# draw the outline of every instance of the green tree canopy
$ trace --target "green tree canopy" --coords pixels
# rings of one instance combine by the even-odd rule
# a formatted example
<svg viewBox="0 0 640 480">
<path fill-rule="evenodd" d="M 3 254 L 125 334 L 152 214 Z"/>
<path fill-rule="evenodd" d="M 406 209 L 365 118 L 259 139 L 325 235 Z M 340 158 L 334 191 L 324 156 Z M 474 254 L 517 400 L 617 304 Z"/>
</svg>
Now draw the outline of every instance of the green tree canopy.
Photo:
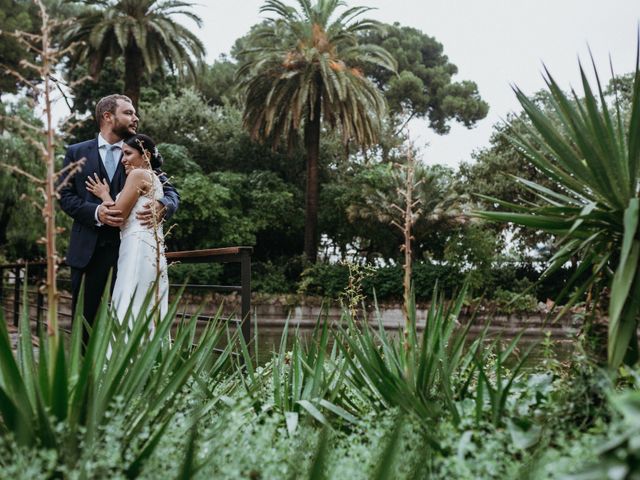
<svg viewBox="0 0 640 480">
<path fill-rule="evenodd" d="M 26 49 L 24 45 L 9 34 L 17 30 L 28 32 L 32 32 L 37 22 L 36 6 L 31 0 L 0 0 L 0 56 L 0 95 L 4 93 L 16 93 L 20 87 L 25 84 L 17 77 L 5 71 L 10 69 L 30 80 L 34 73 L 20 65 L 20 61 L 33 59 L 34 54 Z"/>
<path fill-rule="evenodd" d="M 97 76 L 109 58 L 113 60 L 124 56 L 124 93 L 130 97 L 136 106 L 140 97 L 141 81 L 144 72 L 151 73 L 167 65 L 181 74 L 186 73 L 195 76 L 200 62 L 206 51 L 200 39 L 187 27 L 175 21 L 176 16 L 183 16 L 193 21 L 197 26 L 201 26 L 201 19 L 190 10 L 194 3 L 186 0 L 92 0 L 85 2 L 87 8 L 78 16 L 77 21 L 64 37 L 64 43 L 83 42 L 72 60 L 73 65 L 87 63 L 91 75 Z"/>
<path fill-rule="evenodd" d="M 39 152 L 31 142 L 34 138 L 29 136 L 33 133 L 19 128 L 15 125 L 5 124 L 4 134 L 0 135 L 0 172 L 0 256 L 12 259 L 22 258 L 30 259 L 44 255 L 44 248 L 36 242 L 44 233 L 44 226 L 39 208 L 35 202 L 41 201 L 41 195 L 35 184 L 20 174 L 12 171 L 5 166 L 11 165 L 40 178 L 46 171 Z M 7 105 L 0 105 L 0 115 L 15 116 L 32 125 L 40 125 L 40 121 L 34 116 L 32 109 L 27 102 L 23 100 L 15 104 Z"/>
<path fill-rule="evenodd" d="M 391 113 L 403 117 L 404 121 L 413 118 L 422 118 L 428 120 L 430 128 L 440 135 L 449 132 L 451 121 L 459 122 L 469 128 L 487 115 L 489 105 L 480 97 L 476 83 L 466 80 L 458 82 L 452 81 L 458 70 L 445 54 L 443 46 L 434 38 L 414 28 L 403 26 L 396 22 L 392 25 L 386 25 L 384 30 L 370 31 L 363 35 L 366 42 L 380 46 L 387 50 L 397 62 L 397 75 L 384 68 L 369 64 L 363 67 L 366 75 L 373 79 L 384 92 Z"/>
<path fill-rule="evenodd" d="M 195 85 L 198 90 L 210 105 L 223 105 L 231 103 L 240 105 L 237 98 L 236 83 L 236 77 L 237 65 L 225 56 L 222 56 L 212 64 L 206 66 L 196 80 Z"/>
</svg>

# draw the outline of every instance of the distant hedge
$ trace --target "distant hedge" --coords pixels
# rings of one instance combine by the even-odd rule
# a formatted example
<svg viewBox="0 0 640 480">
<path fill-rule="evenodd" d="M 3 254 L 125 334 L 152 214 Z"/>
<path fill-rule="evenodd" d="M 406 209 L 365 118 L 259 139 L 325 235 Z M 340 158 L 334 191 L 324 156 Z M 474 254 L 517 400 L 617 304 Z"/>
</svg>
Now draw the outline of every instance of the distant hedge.
<svg viewBox="0 0 640 480">
<path fill-rule="evenodd" d="M 541 274 L 529 265 L 509 265 L 495 268 L 480 277 L 477 272 L 472 274 L 472 294 L 493 300 L 503 292 L 520 293 L 537 281 Z M 413 269 L 413 283 L 417 300 L 430 300 L 436 284 L 449 296 L 460 289 L 468 274 L 451 265 L 426 262 L 415 262 Z M 336 298 L 349 287 L 349 270 L 346 265 L 338 264 L 319 263 L 307 268 L 303 273 L 299 289 L 300 293 Z M 403 287 L 402 283 L 403 273 L 401 265 L 377 267 L 373 272 L 362 281 L 363 293 L 371 298 L 374 292 L 379 300 L 393 300 L 402 298 Z M 570 269 L 562 269 L 534 287 L 531 293 L 540 301 L 555 297 L 563 288 L 571 273 Z"/>
</svg>

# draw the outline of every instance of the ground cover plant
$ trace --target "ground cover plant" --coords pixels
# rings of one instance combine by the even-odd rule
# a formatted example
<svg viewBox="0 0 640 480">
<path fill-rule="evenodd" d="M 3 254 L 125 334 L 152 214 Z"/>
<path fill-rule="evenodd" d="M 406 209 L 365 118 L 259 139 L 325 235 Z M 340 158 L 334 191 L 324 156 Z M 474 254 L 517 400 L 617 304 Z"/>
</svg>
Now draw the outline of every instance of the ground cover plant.
<svg viewBox="0 0 640 480">
<path fill-rule="evenodd" d="M 559 361 L 549 349 L 540 364 L 519 368 L 525 353 L 515 340 L 506 343 L 471 341 L 467 329 L 456 324 L 460 300 L 452 305 L 437 295 L 424 334 L 394 335 L 355 322 L 346 308 L 340 325 L 332 328 L 321 320 L 311 339 L 289 330 L 271 360 L 262 365 L 253 364 L 247 346 L 233 340 L 223 356 L 211 355 L 211 343 L 219 340 L 224 331 L 221 326 L 209 328 L 194 351 L 187 347 L 196 335 L 192 323 L 181 326 L 172 346 L 162 345 L 160 334 L 147 341 L 137 328 L 107 362 L 105 355 L 106 334 L 93 341 L 84 356 L 78 353 L 79 328 L 72 339 L 73 361 L 56 365 L 72 369 L 68 375 L 59 375 L 55 386 L 42 380 L 41 366 L 24 359 L 27 335 L 24 326 L 20 352 L 14 361 L 4 354 L 0 390 L 5 398 L 16 398 L 18 391 L 36 400 L 35 409 L 23 408 L 18 418 L 9 406 L 18 402 L 3 403 L 1 422 L 0 465 L 4 476 L 15 478 L 51 477 L 80 478 L 298 478 L 521 478 L 563 478 L 564 474 L 578 473 L 602 451 L 603 465 L 612 452 L 624 452 L 632 470 L 635 423 L 628 423 L 635 393 L 622 394 L 625 402 L 605 400 L 614 387 L 609 376 L 583 356 Z M 70 398 L 67 416 L 60 414 L 59 403 L 47 404 L 45 394 L 59 391 L 66 378 Z M 633 389 L 637 371 L 629 369 L 625 383 Z M 618 433 L 617 442 L 603 451 L 601 447 L 613 433 Z M 244 361 L 230 354 L 231 345 L 244 353 Z M 597 393 L 602 400 L 598 406 L 585 407 Z M 28 425 L 45 425 L 27 438 Z M 88 408 L 74 406 L 72 399 L 81 397 Z M 108 330 L 108 322 L 99 321 L 96 329 Z M 589 396 L 578 395 L 587 384 Z M 509 354 L 517 357 L 514 362 L 504 362 Z M 29 367 L 40 373 L 29 378 Z M 108 318 L 107 308 L 102 309 L 102 320 Z M 161 322 L 165 328 L 173 318 Z"/>
<path fill-rule="evenodd" d="M 558 357 L 548 341 L 534 362 L 519 333 L 510 338 L 488 338 L 487 329 L 472 337 L 470 324 L 460 324 L 460 312 L 467 299 L 469 282 L 459 275 L 437 288 L 427 281 L 430 306 L 425 318 L 419 318 L 415 306 L 416 284 L 397 279 L 396 289 L 404 293 L 405 328 L 396 334 L 386 331 L 379 311 L 371 318 L 361 317 L 354 298 L 366 300 L 365 278 L 348 278 L 342 317 L 333 324 L 321 315 L 310 337 L 287 324 L 279 344 L 266 363 L 258 363 L 259 330 L 249 344 L 218 315 L 201 331 L 195 314 L 189 322 L 180 318 L 180 293 L 163 319 L 151 305 L 153 288 L 131 328 L 121 327 L 111 310 L 106 292 L 87 347 L 81 347 L 82 317 L 75 318 L 70 336 L 65 338 L 52 320 L 39 334 L 38 353 L 34 353 L 28 307 L 23 307 L 17 348 L 13 351 L 6 321 L 0 311 L 0 478 L 274 478 L 440 478 L 623 479 L 640 477 L 640 389 L 636 334 L 639 305 L 639 253 L 640 69 L 637 65 L 629 104 L 623 107 L 584 80 L 585 98 L 566 96 L 548 76 L 554 120 L 518 90 L 517 94 L 530 121 L 526 137 L 514 130 L 512 142 L 551 184 L 520 180 L 532 193 L 537 203 L 498 202 L 510 211 L 481 213 L 487 218 L 511 221 L 552 234 L 559 245 L 546 276 L 558 271 L 569 259 L 575 261 L 573 275 L 556 300 L 567 294 L 569 306 L 582 301 L 584 319 L 608 322 L 608 363 L 601 362 L 591 347 L 599 341 L 585 328 L 570 357 Z M 194 176 L 194 192 L 215 178 L 235 186 L 247 180 L 242 175 Z M 342 5 L 336 0 L 300 1 L 300 7 L 327 13 Z M 266 9 L 282 13 L 295 28 L 294 12 L 279 1 L 268 1 Z M 405 254 L 411 249 L 413 219 L 405 224 Z M 211 191 L 212 199 L 231 199 L 232 187 Z M 54 238 L 48 243 L 50 265 L 55 259 Z M 260 176 L 267 186 L 279 184 L 272 177 Z M 317 131 L 309 143 L 317 156 Z M 156 322 L 156 333 L 148 335 L 149 322 Z M 48 156 L 53 167 L 53 146 L 49 143 Z M 53 209 L 54 191 L 49 191 L 49 208 Z M 317 41 L 323 36 L 314 28 L 310 30 Z M 268 196 L 262 205 L 280 203 Z M 50 309 L 49 319 L 57 319 L 57 310 Z M 90 2 L 112 8 L 113 2 Z M 395 28 L 393 35 L 403 37 L 403 29 Z M 420 34 L 404 31 L 418 42 Z M 363 12 L 355 7 L 346 17 Z M 410 272 L 410 257 L 403 272 Z"/>
</svg>

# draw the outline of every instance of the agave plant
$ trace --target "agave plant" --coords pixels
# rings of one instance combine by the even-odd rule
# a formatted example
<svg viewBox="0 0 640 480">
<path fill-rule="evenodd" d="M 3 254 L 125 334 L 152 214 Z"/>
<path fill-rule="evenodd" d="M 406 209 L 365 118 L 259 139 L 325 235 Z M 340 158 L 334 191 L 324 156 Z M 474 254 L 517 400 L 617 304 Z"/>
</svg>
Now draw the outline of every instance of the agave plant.
<svg viewBox="0 0 640 480">
<path fill-rule="evenodd" d="M 512 131 L 510 140 L 523 155 L 554 182 L 557 188 L 553 189 L 522 179 L 517 179 L 536 195 L 537 202 L 521 205 L 490 198 L 504 208 L 502 212 L 479 212 L 480 216 L 488 219 L 513 223 L 551 233 L 558 239 L 559 250 L 553 257 L 545 274 L 555 271 L 572 258 L 580 258 L 578 269 L 556 301 L 567 300 L 565 311 L 591 291 L 595 300 L 591 307 L 596 308 L 601 292 L 610 291 L 608 310 L 608 360 L 611 367 L 617 367 L 625 360 L 631 363 L 637 359 L 637 340 L 636 331 L 640 310 L 640 235 L 639 231 L 640 197 L 640 50 L 638 51 L 629 120 L 621 108 L 617 90 L 614 85 L 615 100 L 608 103 L 594 63 L 596 87 L 594 91 L 581 64 L 580 70 L 584 95 L 581 99 L 573 89 L 570 95 L 563 92 L 549 72 L 545 70 L 545 80 L 551 95 L 551 103 L 555 119 L 549 117 L 519 89 L 515 87 L 515 93 L 530 121 L 524 132 Z"/>
<path fill-rule="evenodd" d="M 128 476 L 136 476 L 157 445 L 177 411 L 185 407 L 178 402 L 182 391 L 191 379 L 207 394 L 212 381 L 219 379 L 229 360 L 232 342 L 217 356 L 212 355 L 213 348 L 222 340 L 226 330 L 217 322 L 211 323 L 200 336 L 197 346 L 193 346 L 196 330 L 196 321 L 182 322 L 172 341 L 168 341 L 169 331 L 174 322 L 180 295 L 176 299 L 150 339 L 147 331 L 155 313 L 143 313 L 133 320 L 133 329 L 127 328 L 128 318 L 123 322 L 124 328 L 113 318 L 105 295 L 84 354 L 81 347 L 82 331 L 82 316 L 74 318 L 68 353 L 62 343 L 51 349 L 42 332 L 37 362 L 34 356 L 26 301 L 21 321 L 18 352 L 13 354 L 4 317 L 0 308 L 0 432 L 11 432 L 18 443 L 56 450 L 61 463 L 68 468 L 82 468 L 83 462 L 98 444 L 115 405 L 123 405 L 121 413 L 129 419 L 122 443 L 123 449 L 132 444 L 138 445 L 135 452 L 127 452 L 128 463 L 126 470 Z M 154 294 L 151 288 L 140 312 L 145 312 Z M 106 355 L 111 344 L 111 355 Z"/>
<path fill-rule="evenodd" d="M 360 327 L 347 315 L 346 326 L 339 330 L 337 339 L 349 364 L 348 377 L 356 392 L 360 392 L 365 401 L 380 403 L 387 408 L 398 408 L 427 424 L 444 413 L 448 413 L 456 425 L 461 419 L 458 400 L 469 396 L 470 384 L 474 377 L 474 356 L 482 342 L 482 335 L 468 345 L 467 340 L 471 321 L 464 328 L 456 329 L 457 322 L 466 292 L 466 286 L 455 301 L 448 306 L 440 294 L 435 293 L 427 316 L 424 333 L 419 337 L 416 328 L 415 298 L 413 294 L 409 307 L 410 328 L 405 331 L 406 338 L 390 335 L 386 332 L 378 314 L 378 329 L 376 333 L 365 321 Z"/>
<path fill-rule="evenodd" d="M 347 366 L 336 345 L 329 349 L 329 328 L 326 322 L 316 324 L 310 342 L 306 343 L 302 341 L 297 329 L 292 336 L 292 345 L 288 347 L 289 331 L 288 322 L 284 327 L 278 351 L 272 353 L 272 359 L 266 367 L 259 371 L 255 366 L 243 339 L 239 337 L 243 354 L 243 373 L 240 377 L 248 396 L 252 399 L 255 411 L 274 410 L 282 414 L 290 435 L 295 431 L 301 418 L 308 416 L 325 425 L 329 424 L 328 415 L 350 423 L 356 423 L 357 419 L 354 415 L 357 411 L 356 405 L 346 394 L 346 370 Z M 267 392 L 270 399 L 267 403 L 259 399 Z"/>
<path fill-rule="evenodd" d="M 519 358 L 515 359 L 515 351 L 524 332 L 520 332 L 508 343 L 507 347 L 503 349 L 500 338 L 494 341 L 489 347 L 477 352 L 474 359 L 478 372 L 478 379 L 476 387 L 476 401 L 475 417 L 477 424 L 482 420 L 486 402 L 489 406 L 490 419 L 496 427 L 502 426 L 507 414 L 507 403 L 513 386 L 536 344 L 532 344 Z M 510 361 L 514 363 L 510 368 L 506 368 L 505 364 Z M 495 354 L 495 360 L 490 362 L 489 355 Z"/>
</svg>

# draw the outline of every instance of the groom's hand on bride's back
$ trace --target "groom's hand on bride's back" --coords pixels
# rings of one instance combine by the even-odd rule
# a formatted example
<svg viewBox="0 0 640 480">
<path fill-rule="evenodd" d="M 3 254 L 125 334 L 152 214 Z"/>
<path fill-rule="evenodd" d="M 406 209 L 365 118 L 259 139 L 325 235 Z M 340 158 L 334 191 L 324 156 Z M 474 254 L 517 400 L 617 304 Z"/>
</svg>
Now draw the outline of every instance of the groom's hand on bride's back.
<svg viewBox="0 0 640 480">
<path fill-rule="evenodd" d="M 114 227 L 118 227 L 122 225 L 124 220 L 122 216 L 122 211 L 114 208 L 115 204 L 114 202 L 103 202 L 98 208 L 98 218 L 101 223 Z"/>
<path fill-rule="evenodd" d="M 144 227 L 152 228 L 156 225 L 160 224 L 164 219 L 166 212 L 166 207 L 162 202 L 158 201 L 154 202 L 147 202 L 136 214 L 137 218 Z"/>
</svg>

